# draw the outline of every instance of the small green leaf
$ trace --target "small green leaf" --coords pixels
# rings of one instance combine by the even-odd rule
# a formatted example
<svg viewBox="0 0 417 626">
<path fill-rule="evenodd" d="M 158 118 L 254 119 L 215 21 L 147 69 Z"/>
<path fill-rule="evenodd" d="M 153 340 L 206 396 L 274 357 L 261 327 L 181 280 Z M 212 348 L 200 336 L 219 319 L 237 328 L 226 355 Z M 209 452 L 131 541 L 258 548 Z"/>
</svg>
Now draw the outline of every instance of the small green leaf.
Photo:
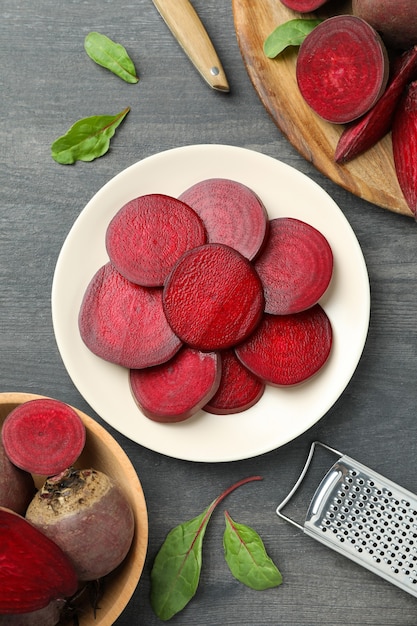
<svg viewBox="0 0 417 626">
<path fill-rule="evenodd" d="M 116 130 L 131 109 L 128 107 L 115 116 L 106 115 L 94 116 L 85 118 L 78 121 L 68 130 L 66 134 L 60 137 L 53 142 L 51 148 L 51 155 L 54 160 L 61 164 L 73 164 L 76 160 L 87 161 L 91 161 L 103 155 L 109 150 L 110 140 L 114 135 Z"/>
<path fill-rule="evenodd" d="M 265 55 L 269 58 L 274 58 L 280 54 L 284 49 L 290 46 L 300 46 L 306 37 L 316 26 L 320 24 L 322 20 L 316 19 L 297 18 L 288 21 L 278 26 L 265 40 L 263 48 Z"/>
<path fill-rule="evenodd" d="M 139 79 L 136 73 L 136 69 L 125 48 L 121 45 L 114 42 L 106 36 L 97 32 L 91 32 L 85 37 L 84 46 L 89 57 L 99 65 L 109 70 L 128 83 L 137 83 Z"/>
<path fill-rule="evenodd" d="M 226 525 L 223 540 L 226 561 L 234 577 L 247 586 L 256 590 L 263 590 L 278 586 L 282 583 L 282 575 L 266 552 L 263 542 L 259 535 L 251 528 L 245 525 L 234 522 L 228 513 L 225 513 Z"/>
</svg>

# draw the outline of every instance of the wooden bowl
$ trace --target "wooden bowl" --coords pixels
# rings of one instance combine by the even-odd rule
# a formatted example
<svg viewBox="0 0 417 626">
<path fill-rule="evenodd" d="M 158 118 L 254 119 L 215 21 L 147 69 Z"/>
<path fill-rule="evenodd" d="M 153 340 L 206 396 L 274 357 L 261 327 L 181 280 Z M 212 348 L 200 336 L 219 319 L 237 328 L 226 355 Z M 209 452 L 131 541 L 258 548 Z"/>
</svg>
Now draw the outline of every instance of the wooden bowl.
<svg viewBox="0 0 417 626">
<path fill-rule="evenodd" d="M 128 499 L 133 509 L 135 520 L 135 533 L 130 551 L 122 564 L 112 573 L 106 577 L 103 595 L 99 602 L 99 608 L 95 616 L 91 607 L 87 606 L 80 616 L 79 621 L 79 626 L 111 626 L 119 616 L 130 600 L 139 581 L 144 565 L 148 542 L 148 520 L 146 504 L 141 484 L 134 468 L 126 454 L 113 437 L 95 421 L 74 407 L 86 426 L 86 444 L 76 466 L 87 468 L 91 467 L 109 475 L 118 483 Z M 9 393 L 0 393 L 0 428 L 6 416 L 17 406 L 27 401 L 41 398 L 45 396 L 23 393 L 11 392 Z M 44 479 L 34 477 L 38 487 Z"/>
</svg>

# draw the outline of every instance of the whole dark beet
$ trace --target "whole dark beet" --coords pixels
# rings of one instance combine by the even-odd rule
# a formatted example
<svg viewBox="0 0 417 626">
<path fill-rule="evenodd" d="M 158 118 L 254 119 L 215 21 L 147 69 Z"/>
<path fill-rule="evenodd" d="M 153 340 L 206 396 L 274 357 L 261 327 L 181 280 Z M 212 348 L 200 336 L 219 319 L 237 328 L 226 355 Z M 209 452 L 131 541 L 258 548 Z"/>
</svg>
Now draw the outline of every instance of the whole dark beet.
<svg viewBox="0 0 417 626">
<path fill-rule="evenodd" d="M 65 600 L 58 599 L 52 601 L 45 607 L 29 613 L 0 615 L 0 626 L 56 626 L 60 620 L 62 610 L 66 603 Z"/>
<path fill-rule="evenodd" d="M 85 581 L 98 579 L 109 573 L 121 563 L 127 554 L 132 542 L 134 531 L 134 516 L 129 503 L 120 489 L 109 476 L 94 469 L 82 470 L 70 468 L 58 476 L 48 479 L 29 505 L 26 516 L 29 521 L 57 544 L 73 563 L 79 579 Z"/>
<path fill-rule="evenodd" d="M 6 454 L 0 436 L 0 506 L 10 509 L 22 515 L 24 515 L 28 505 L 32 499 L 36 491 L 33 478 L 31 474 L 18 468 L 10 462 Z"/>
</svg>

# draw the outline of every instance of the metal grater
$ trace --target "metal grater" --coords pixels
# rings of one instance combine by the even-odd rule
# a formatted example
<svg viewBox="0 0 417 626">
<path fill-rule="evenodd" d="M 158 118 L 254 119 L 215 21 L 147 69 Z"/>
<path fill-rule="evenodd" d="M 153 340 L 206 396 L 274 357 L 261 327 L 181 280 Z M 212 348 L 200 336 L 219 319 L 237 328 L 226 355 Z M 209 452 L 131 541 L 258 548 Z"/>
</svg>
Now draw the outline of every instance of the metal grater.
<svg viewBox="0 0 417 626">
<path fill-rule="evenodd" d="M 358 462 L 323 443 L 313 442 L 306 463 L 292 490 L 276 510 L 278 515 L 320 542 L 337 551 L 413 595 L 417 597 L 417 496 Z M 321 481 L 309 505 L 303 526 L 285 515 L 281 511 L 296 493 L 304 479 L 311 463 L 317 446 L 324 448 L 339 457 Z"/>
</svg>

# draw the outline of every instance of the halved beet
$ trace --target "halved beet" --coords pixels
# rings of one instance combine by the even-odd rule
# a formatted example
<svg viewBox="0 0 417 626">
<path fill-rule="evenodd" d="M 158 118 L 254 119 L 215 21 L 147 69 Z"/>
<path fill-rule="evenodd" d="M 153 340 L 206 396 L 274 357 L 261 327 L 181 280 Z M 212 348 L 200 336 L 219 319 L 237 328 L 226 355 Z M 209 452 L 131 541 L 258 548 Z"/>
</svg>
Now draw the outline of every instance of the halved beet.
<svg viewBox="0 0 417 626">
<path fill-rule="evenodd" d="M 296 67 L 296 77 L 301 94 L 312 109 L 322 118 L 333 123 L 347 123 L 365 114 L 377 101 L 384 91 L 389 76 L 389 63 L 386 49 L 378 33 L 365 21 L 352 15 L 338 15 L 326 19 L 309 33 L 300 46 Z"/>
<path fill-rule="evenodd" d="M 10 412 L 4 421 L 1 434 L 4 448 L 8 457 L 13 464 L 29 473 L 50 476 L 57 474 L 73 464 L 78 458 L 84 448 L 86 435 L 84 424 L 76 411 L 66 404 L 60 401 L 52 399 L 35 399 L 20 404 Z"/>
<path fill-rule="evenodd" d="M 237 356 L 246 367 L 262 380 L 273 385 L 280 386 L 292 385 L 305 381 L 318 371 L 324 364 L 329 356 L 332 344 L 332 329 L 330 321 L 323 309 L 318 304 L 308 310 L 297 314 L 277 316 L 265 314 L 262 322 L 249 339 L 235 348 Z"/>
<path fill-rule="evenodd" d="M 301 13 L 305 13 L 310 12 L 315 10 L 326 3 L 330 0 L 281 0 L 282 4 L 293 10 Z"/>
<path fill-rule="evenodd" d="M 129 368 L 140 368 L 155 365 L 168 360 L 178 351 L 182 344 L 169 325 L 165 316 L 162 304 L 162 289 L 142 287 L 127 280 L 115 269 L 111 263 L 107 263 L 98 270 L 87 287 L 79 313 L 79 328 L 81 337 L 88 348 L 96 355 L 110 362 Z"/>
<path fill-rule="evenodd" d="M 215 394 L 204 407 L 205 411 L 215 414 L 223 415 L 237 413 L 248 409 L 255 405 L 262 396 L 265 389 L 265 383 L 251 373 L 239 360 L 236 355 L 233 349 L 221 351 L 221 378 L 219 388 Z"/>
<path fill-rule="evenodd" d="M 269 222 L 265 207 L 255 192 L 243 184 L 234 180 L 218 178 L 213 178 L 199 181 L 179 196 L 180 200 L 187 203 L 201 218 L 205 226 L 209 243 L 223 243 L 237 250 L 244 256 L 251 260 L 257 255 L 267 235 Z"/>
<path fill-rule="evenodd" d="M 31 612 L 45 607 L 53 600 L 70 597 L 77 591 L 78 581 L 74 568 L 68 558 L 56 544 L 19 515 L 5 508 L 0 507 L 0 614 L 14 614 Z"/>
<path fill-rule="evenodd" d="M 225 349 L 241 341 L 255 329 L 261 318 L 264 305 L 264 299 L 262 285 L 258 275 L 248 260 L 231 247 L 221 244 L 206 244 L 185 253 L 174 267 L 165 284 L 163 296 L 163 303 L 166 316 L 174 332 L 186 343 L 198 349 L 205 350 Z"/>
<path fill-rule="evenodd" d="M 255 263 L 255 268 L 261 279 L 263 285 L 265 298 L 265 312 L 273 314 L 287 314 L 299 312 L 316 304 L 327 288 L 331 279 L 333 268 L 333 256 L 331 248 L 325 236 L 312 226 L 300 220 L 292 218 L 277 218 L 270 221 L 270 234 L 264 250 Z"/>
<path fill-rule="evenodd" d="M 152 368 L 130 371 L 130 384 L 134 398 L 145 415 L 156 422 L 176 422 L 183 421 L 193 415 L 206 404 L 216 391 L 219 385 L 221 373 L 221 366 L 219 354 L 215 352 L 203 352 L 184 346 L 169 362 Z"/>
<path fill-rule="evenodd" d="M 206 242 L 206 233 L 201 219 L 189 206 L 177 199 L 163 194 L 149 194 L 134 199 L 124 205 L 112 219 L 106 231 L 106 248 L 112 263 L 124 277 L 132 282 L 145 286 L 161 286 L 173 265 L 186 250 L 193 248 Z"/>
</svg>

